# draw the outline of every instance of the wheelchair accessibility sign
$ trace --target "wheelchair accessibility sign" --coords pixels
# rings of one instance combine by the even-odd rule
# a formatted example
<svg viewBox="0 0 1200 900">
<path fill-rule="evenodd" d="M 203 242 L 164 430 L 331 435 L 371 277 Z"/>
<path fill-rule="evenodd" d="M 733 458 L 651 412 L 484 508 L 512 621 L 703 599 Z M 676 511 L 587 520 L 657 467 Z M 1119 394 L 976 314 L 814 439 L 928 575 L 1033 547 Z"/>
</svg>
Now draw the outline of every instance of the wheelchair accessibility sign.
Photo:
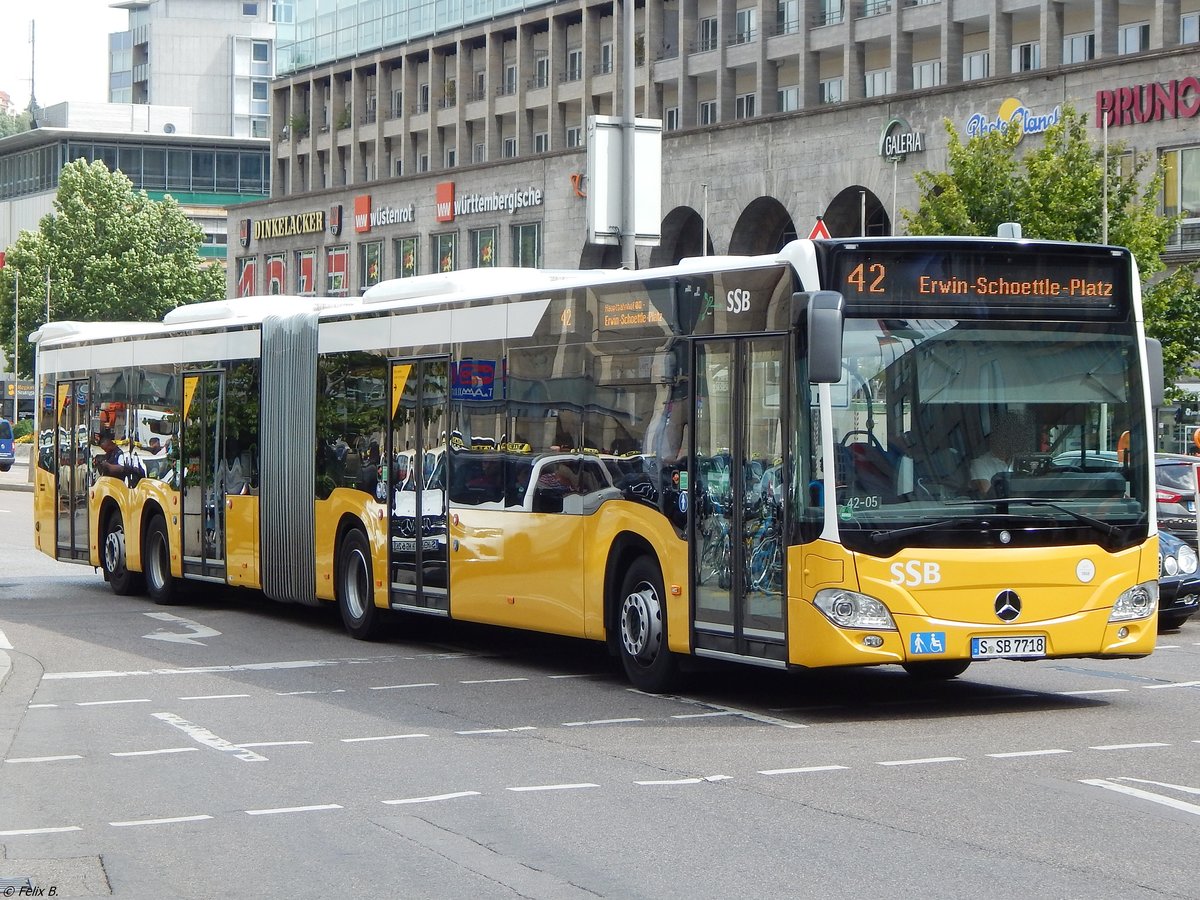
<svg viewBox="0 0 1200 900">
<path fill-rule="evenodd" d="M 910 634 L 909 651 L 910 655 L 931 654 L 940 654 L 945 652 L 945 632 L 915 632 Z"/>
</svg>

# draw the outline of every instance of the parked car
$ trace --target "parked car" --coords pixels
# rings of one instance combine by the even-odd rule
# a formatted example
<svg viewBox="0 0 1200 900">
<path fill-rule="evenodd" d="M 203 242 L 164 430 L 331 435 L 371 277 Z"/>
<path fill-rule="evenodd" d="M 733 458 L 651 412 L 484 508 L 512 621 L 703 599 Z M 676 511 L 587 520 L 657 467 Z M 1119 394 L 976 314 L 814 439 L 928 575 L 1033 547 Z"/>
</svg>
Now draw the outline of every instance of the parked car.
<svg viewBox="0 0 1200 900">
<path fill-rule="evenodd" d="M 1197 549 L 1197 525 L 1195 468 L 1200 462 L 1200 457 L 1172 454 L 1155 454 L 1155 476 L 1158 524 L 1160 528 L 1187 541 L 1193 549 Z"/>
<path fill-rule="evenodd" d="M 1196 551 L 1182 540 L 1168 532 L 1159 531 L 1160 574 L 1159 579 L 1159 630 L 1169 630 L 1178 628 L 1200 608 L 1200 578 L 1196 575 L 1198 562 Z"/>
<path fill-rule="evenodd" d="M 0 472 L 8 472 L 15 461 L 15 453 L 13 443 L 14 438 L 11 423 L 6 419 L 0 417 Z"/>
</svg>

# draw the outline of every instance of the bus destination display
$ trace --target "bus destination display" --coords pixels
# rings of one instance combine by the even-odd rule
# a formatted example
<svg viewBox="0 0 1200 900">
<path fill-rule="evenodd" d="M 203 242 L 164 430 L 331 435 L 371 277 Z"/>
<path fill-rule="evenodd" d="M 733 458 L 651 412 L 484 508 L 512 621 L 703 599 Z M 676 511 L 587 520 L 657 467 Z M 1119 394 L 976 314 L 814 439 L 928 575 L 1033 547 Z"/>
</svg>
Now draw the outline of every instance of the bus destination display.
<svg viewBox="0 0 1200 900">
<path fill-rule="evenodd" d="M 1066 247 L 1061 255 L 1023 253 L 1020 248 L 998 248 L 995 252 L 967 251 L 948 246 L 944 252 L 926 249 L 922 253 L 862 244 L 844 246 L 833 250 L 833 288 L 840 291 L 852 307 L 934 306 L 945 309 L 982 308 L 997 306 L 1086 311 L 1093 313 L 1112 313 L 1124 308 L 1128 289 L 1122 265 L 1128 262 L 1111 251 L 1089 247 Z"/>
</svg>

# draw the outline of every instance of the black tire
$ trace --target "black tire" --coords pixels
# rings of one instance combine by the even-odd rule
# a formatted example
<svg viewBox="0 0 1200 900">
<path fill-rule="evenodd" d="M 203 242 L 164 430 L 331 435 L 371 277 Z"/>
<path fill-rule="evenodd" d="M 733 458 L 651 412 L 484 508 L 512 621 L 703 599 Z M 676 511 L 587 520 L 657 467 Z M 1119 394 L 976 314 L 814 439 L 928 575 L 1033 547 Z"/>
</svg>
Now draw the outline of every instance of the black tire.
<svg viewBox="0 0 1200 900">
<path fill-rule="evenodd" d="M 379 636 L 382 624 L 382 612 L 375 604 L 372 560 L 369 542 L 362 530 L 353 527 L 343 538 L 338 557 L 336 588 L 336 596 L 344 627 L 351 636 L 360 640 L 372 640 Z"/>
<path fill-rule="evenodd" d="M 6 472 L 10 471 L 11 464 L 0 464 L 0 472 Z"/>
<path fill-rule="evenodd" d="M 929 660 L 931 661 L 911 662 L 902 664 L 906 672 L 913 678 L 930 681 L 941 680 L 950 680 L 964 673 L 971 664 L 971 660 Z"/>
<path fill-rule="evenodd" d="M 647 556 L 639 556 L 626 572 L 618 599 L 616 623 L 619 651 L 625 672 L 631 683 L 640 690 L 651 693 L 659 693 L 671 689 L 679 679 L 679 661 L 677 655 L 668 649 L 667 621 L 662 576 L 657 564 Z"/>
<path fill-rule="evenodd" d="M 146 532 L 142 555 L 143 573 L 148 594 L 153 601 L 160 605 L 170 605 L 179 601 L 180 586 L 171 571 L 170 547 L 165 520 L 162 515 L 155 515 L 149 524 Z"/>
<path fill-rule="evenodd" d="M 1190 618 L 1191 613 L 1181 616 L 1173 616 L 1167 615 L 1165 616 L 1160 613 L 1158 624 L 1158 631 L 1176 630 L 1182 627 L 1185 622 Z"/>
<path fill-rule="evenodd" d="M 114 594 L 124 596 L 136 593 L 142 588 L 142 580 L 139 574 L 130 571 L 127 566 L 126 543 L 126 535 L 123 520 L 119 510 L 114 509 L 105 519 L 102 531 L 101 549 L 101 560 L 104 577 Z"/>
</svg>

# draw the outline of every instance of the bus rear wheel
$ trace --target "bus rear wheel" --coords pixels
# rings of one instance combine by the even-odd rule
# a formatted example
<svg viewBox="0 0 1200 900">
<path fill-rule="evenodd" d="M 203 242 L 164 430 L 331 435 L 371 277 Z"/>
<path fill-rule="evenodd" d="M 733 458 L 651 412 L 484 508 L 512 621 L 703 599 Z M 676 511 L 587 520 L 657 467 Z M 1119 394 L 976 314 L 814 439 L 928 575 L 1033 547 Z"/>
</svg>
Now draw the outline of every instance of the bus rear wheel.
<svg viewBox="0 0 1200 900">
<path fill-rule="evenodd" d="M 666 613 L 662 577 L 657 565 L 646 556 L 640 556 L 633 562 L 623 579 L 617 621 L 620 654 L 626 675 L 634 686 L 646 692 L 657 693 L 668 690 L 676 683 L 679 673 L 678 656 L 668 649 Z"/>
<path fill-rule="evenodd" d="M 125 596 L 135 593 L 141 588 L 141 580 L 137 573 L 131 572 L 127 567 L 126 544 L 126 534 L 120 510 L 113 509 L 106 518 L 102 533 L 101 560 L 104 576 L 114 594 Z"/>
<path fill-rule="evenodd" d="M 154 602 L 161 605 L 169 605 L 177 600 L 177 583 L 171 572 L 170 557 L 170 548 L 165 521 L 162 515 L 155 515 L 147 529 L 143 553 L 143 566 L 147 592 Z"/>
<path fill-rule="evenodd" d="M 927 661 L 904 663 L 903 667 L 910 676 L 923 680 L 947 680 L 955 678 L 967 670 L 971 662 L 970 660 L 933 660 Z"/>
<path fill-rule="evenodd" d="M 381 612 L 374 602 L 373 569 L 369 543 L 363 531 L 354 527 L 344 536 L 338 557 L 336 588 L 337 601 L 345 629 L 353 637 L 360 640 L 371 640 L 378 636 L 382 623 Z"/>
</svg>

